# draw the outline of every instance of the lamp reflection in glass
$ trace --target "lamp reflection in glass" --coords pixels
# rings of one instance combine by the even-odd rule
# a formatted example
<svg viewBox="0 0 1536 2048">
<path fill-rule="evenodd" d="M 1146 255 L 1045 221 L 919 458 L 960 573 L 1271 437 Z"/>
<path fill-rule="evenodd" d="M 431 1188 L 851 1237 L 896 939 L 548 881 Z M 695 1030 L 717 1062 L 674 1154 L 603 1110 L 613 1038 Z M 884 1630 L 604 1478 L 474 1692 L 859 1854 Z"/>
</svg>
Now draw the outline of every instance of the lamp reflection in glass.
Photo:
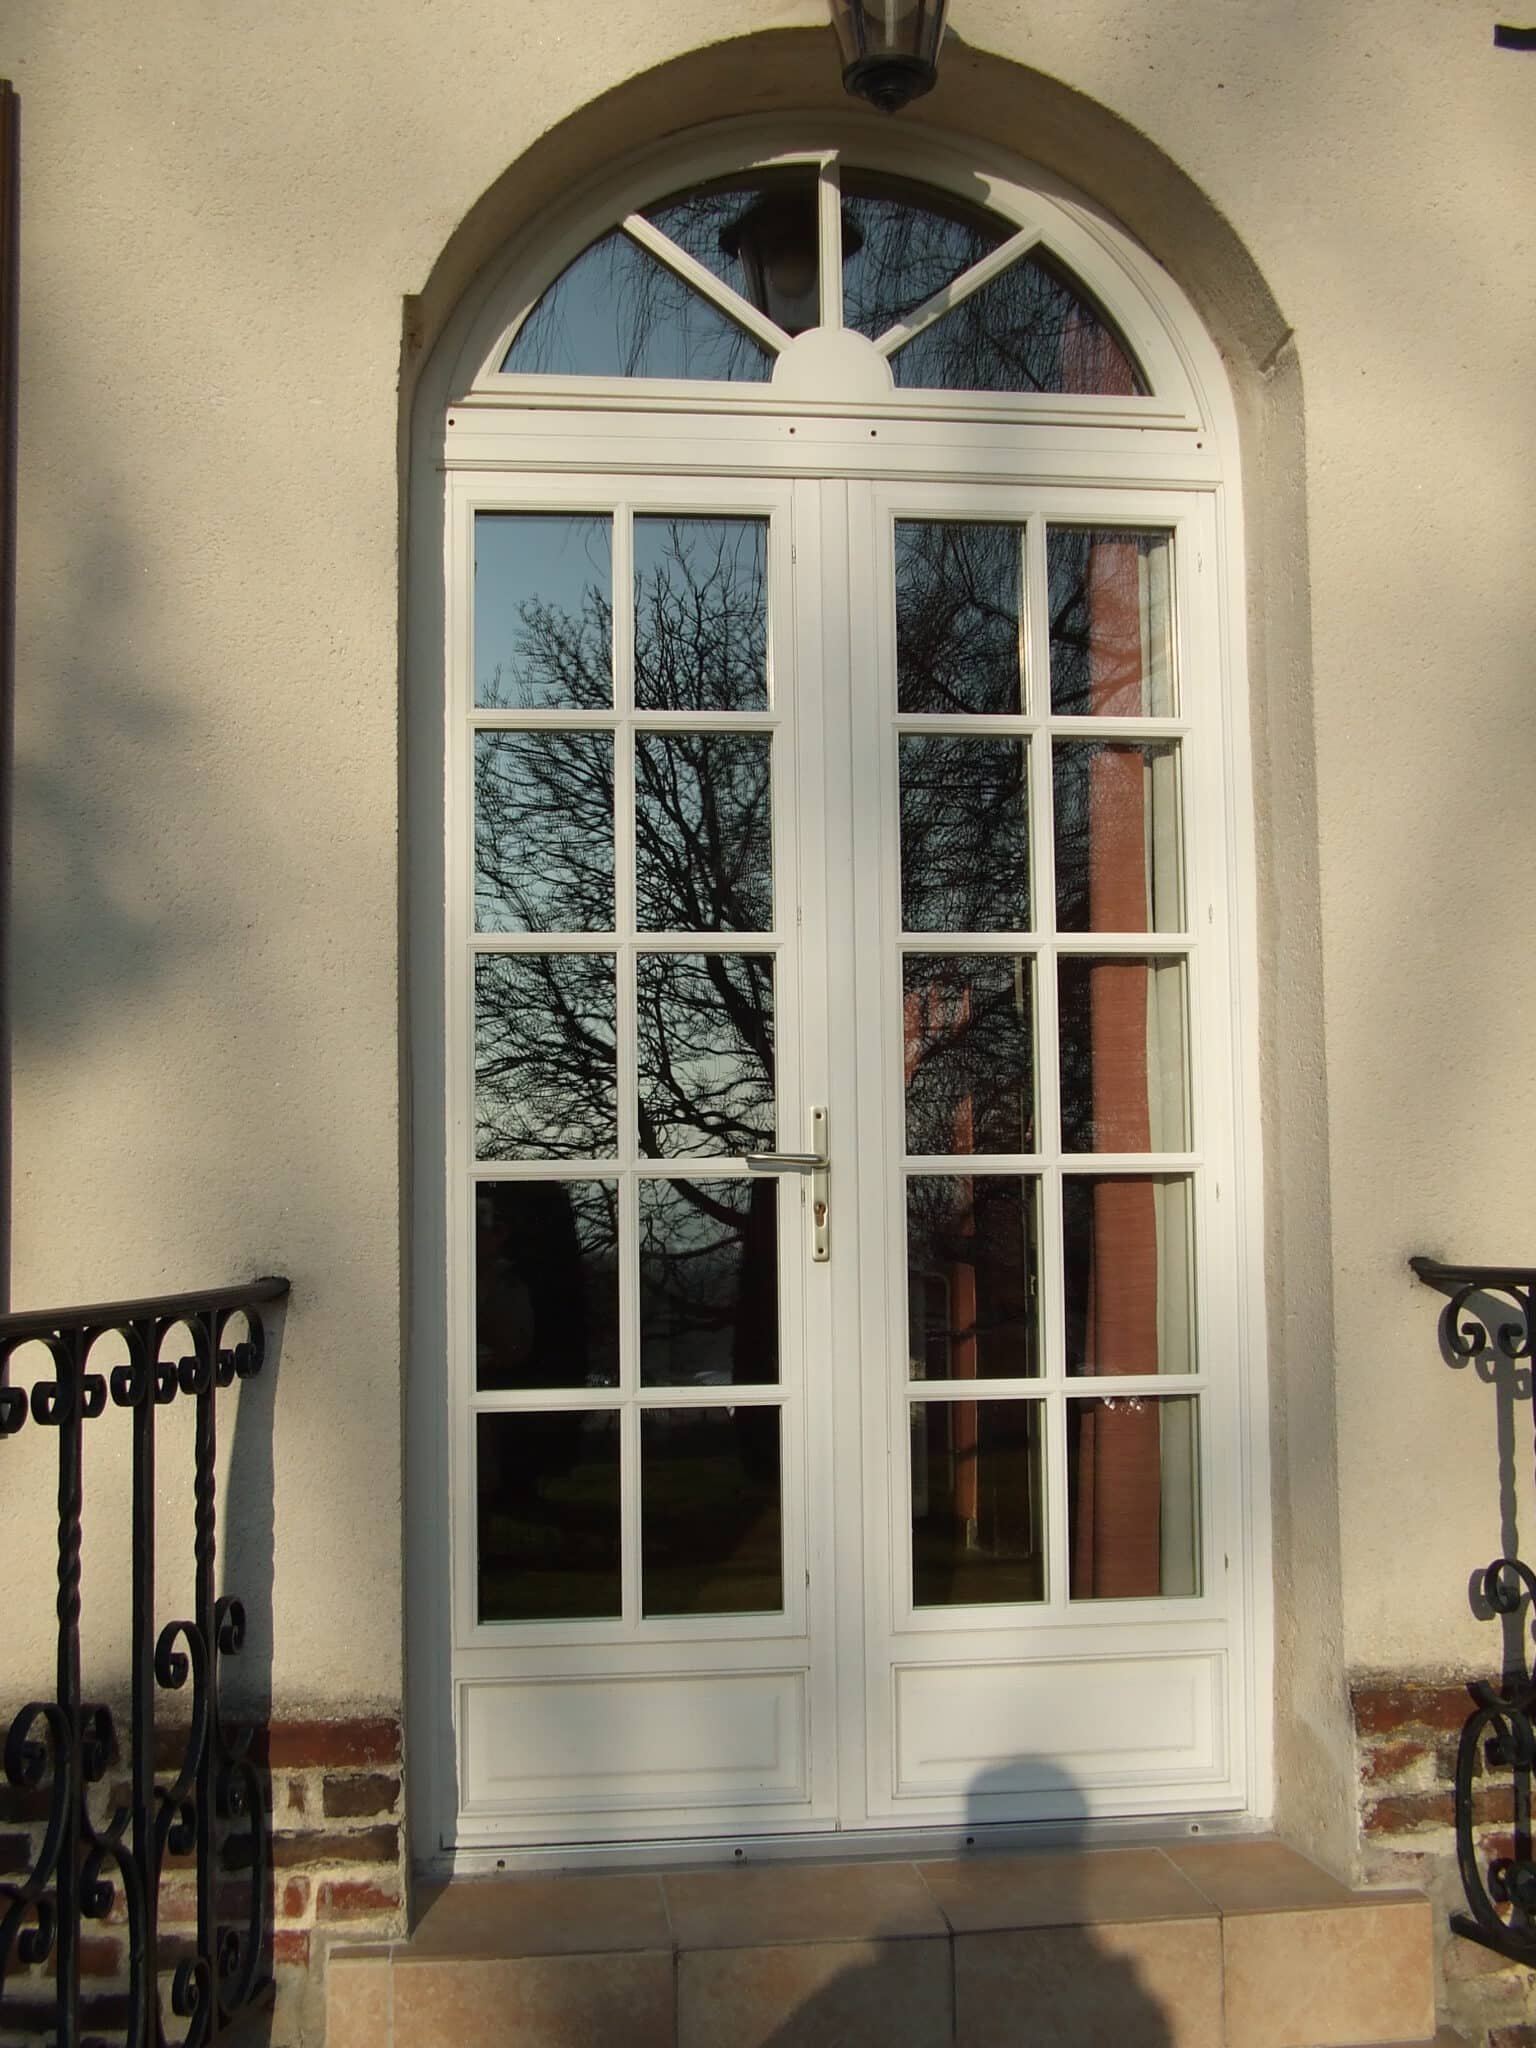
<svg viewBox="0 0 1536 2048">
<path fill-rule="evenodd" d="M 792 337 L 820 324 L 819 239 L 814 185 L 805 192 L 786 190 L 766 192 L 720 233 L 719 244 L 723 254 L 741 263 L 748 300 Z M 846 216 L 843 225 L 843 258 L 845 262 L 862 246 L 863 236 Z"/>
<path fill-rule="evenodd" d="M 933 88 L 937 74 L 937 55 L 944 31 L 947 0 L 831 0 L 832 22 L 843 57 L 843 83 L 849 94 L 864 98 L 883 112 L 892 113 Z"/>
</svg>

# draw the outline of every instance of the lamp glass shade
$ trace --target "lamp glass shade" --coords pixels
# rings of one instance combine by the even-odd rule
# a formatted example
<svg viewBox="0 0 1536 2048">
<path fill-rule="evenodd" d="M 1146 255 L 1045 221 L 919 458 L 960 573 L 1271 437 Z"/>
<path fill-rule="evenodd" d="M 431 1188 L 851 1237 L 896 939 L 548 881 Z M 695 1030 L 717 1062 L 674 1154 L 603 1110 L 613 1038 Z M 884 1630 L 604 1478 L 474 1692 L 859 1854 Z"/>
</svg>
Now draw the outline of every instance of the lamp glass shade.
<svg viewBox="0 0 1536 2048">
<path fill-rule="evenodd" d="M 894 112 L 933 87 L 937 74 L 937 55 L 944 31 L 947 0 L 831 0 L 832 22 L 843 59 L 844 88 L 886 112 Z"/>
</svg>

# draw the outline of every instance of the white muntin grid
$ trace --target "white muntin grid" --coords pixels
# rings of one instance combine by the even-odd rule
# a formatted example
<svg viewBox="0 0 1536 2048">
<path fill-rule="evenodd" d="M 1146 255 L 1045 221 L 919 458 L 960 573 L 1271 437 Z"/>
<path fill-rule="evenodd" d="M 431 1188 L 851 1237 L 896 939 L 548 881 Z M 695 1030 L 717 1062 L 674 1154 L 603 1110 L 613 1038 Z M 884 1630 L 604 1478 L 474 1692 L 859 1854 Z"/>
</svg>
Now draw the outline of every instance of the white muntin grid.
<svg viewBox="0 0 1536 2048">
<path fill-rule="evenodd" d="M 977 492 L 880 491 L 873 565 L 879 584 L 880 647 L 872 679 L 878 699 L 884 815 L 899 822 L 899 740 L 910 733 L 1015 739 L 1025 747 L 1031 924 L 1027 930 L 909 933 L 902 924 L 898 822 L 883 861 L 881 925 L 884 933 L 888 1152 L 904 1163 L 886 1223 L 887 1298 L 904 1304 L 907 1248 L 906 1180 L 916 1176 L 1020 1175 L 1033 1184 L 1038 1234 L 1036 1308 L 1040 1371 L 1030 1378 L 911 1379 L 907 1311 L 897 1306 L 888 1335 L 887 1458 L 897 1479 L 888 1504 L 890 1556 L 886 1608 L 892 1633 L 909 1638 L 1015 1631 L 1021 1619 L 1086 1628 L 1165 1620 L 1171 1628 L 1217 1616 L 1227 1605 L 1218 1534 L 1229 1526 L 1217 1455 L 1231 1424 L 1209 1427 L 1213 1390 L 1226 1408 L 1230 1385 L 1212 1386 L 1213 1340 L 1204 1275 L 1211 1270 L 1213 1224 L 1201 1086 L 1205 997 L 1190 906 L 1206 899 L 1209 878 L 1199 863 L 1219 853 L 1220 832 L 1206 832 L 1191 811 L 1210 791 L 1203 727 L 1212 712 L 1199 661 L 1200 624 L 1192 587 L 1198 551 L 1198 520 L 1172 507 L 1055 493 L 1051 508 L 1009 513 L 1009 493 L 979 504 Z M 910 1420 L 917 1403 L 1034 1401 L 1043 1421 L 1045 1587 L 1037 1603 L 920 1607 L 913 1603 Z M 1035 1149 L 1028 1152 L 908 1155 L 905 1141 L 903 960 L 928 955 L 1014 957 L 1033 993 L 1030 1035 Z M 1069 1596 L 1068 1403 L 1117 1399 L 1192 1401 L 1195 1439 L 1193 1519 L 1198 1592 L 1160 1598 L 1110 1599 Z M 1067 1374 L 1062 1193 L 1065 1179 L 1134 1176 L 1181 1183 L 1190 1190 L 1187 1271 L 1171 1280 L 1188 1288 L 1193 1372 L 1091 1376 Z M 900 712 L 896 702 L 895 529 L 905 520 L 1017 524 L 1022 555 L 1021 710 L 1007 715 Z M 1132 932 L 1058 931 L 1052 776 L 1059 741 L 1119 742 L 1177 748 L 1177 827 L 1172 838 L 1185 916 L 1182 928 Z M 1134 1152 L 1066 1150 L 1062 1142 L 1057 962 L 1119 958 L 1179 965 L 1179 1091 L 1188 1144 Z M 1165 536 L 1171 553 L 1173 710 L 1165 716 L 1062 715 L 1051 711 L 1047 528 Z"/>
<path fill-rule="evenodd" d="M 671 485 L 594 497 L 589 487 L 561 503 L 545 482 L 532 495 L 512 489 L 471 490 L 462 502 L 457 540 L 466 566 L 473 563 L 476 518 L 567 513 L 607 520 L 611 549 L 613 704 L 606 710 L 496 710 L 474 704 L 473 606 L 453 624 L 464 639 L 454 724 L 461 738 L 449 754 L 450 814 L 459 820 L 450 885 L 457 989 L 460 1271 L 473 1273 L 475 1190 L 496 1182 L 578 1180 L 616 1184 L 618 1217 L 619 1381 L 614 1387 L 482 1391 L 475 1385 L 472 1290 L 466 1290 L 452 1365 L 458 1388 L 457 1629 L 464 1644 L 686 1640 L 695 1636 L 803 1636 L 805 1629 L 803 1390 L 800 1347 L 783 1339 L 798 1315 L 798 1185 L 779 1195 L 780 1331 L 779 1378 L 772 1384 L 719 1387 L 643 1386 L 640 1378 L 639 1187 L 642 1180 L 741 1180 L 748 1174 L 743 1156 L 700 1152 L 646 1158 L 638 1148 L 639 1052 L 636 997 L 637 965 L 644 956 L 751 955 L 771 962 L 775 1109 L 761 1147 L 798 1143 L 792 1106 L 802 1095 L 795 1030 L 800 998 L 794 909 L 798 901 L 794 823 L 784 770 L 794 743 L 789 694 L 779 688 L 775 667 L 790 636 L 788 506 L 782 486 L 726 496 Z M 622 1613 L 612 1619 L 480 1621 L 477 1609 L 476 1434 L 480 1415 L 608 1412 L 620 1417 L 620 1538 Z M 642 1474 L 639 1418 L 646 1412 L 771 1406 L 779 1411 L 783 1605 L 777 1613 L 645 1617 L 641 1589 Z M 615 963 L 616 1144 L 594 1157 L 480 1159 L 474 1154 L 475 963 L 488 957 L 555 954 L 592 954 Z M 479 733 L 603 732 L 614 746 L 614 929 L 600 932 L 488 932 L 475 930 L 473 753 Z M 670 932 L 639 929 L 636 898 L 635 759 L 638 734 L 759 733 L 769 742 L 774 924 L 762 932 Z M 634 522 L 638 518 L 759 520 L 766 538 L 767 709 L 737 712 L 644 709 L 635 707 Z"/>
</svg>

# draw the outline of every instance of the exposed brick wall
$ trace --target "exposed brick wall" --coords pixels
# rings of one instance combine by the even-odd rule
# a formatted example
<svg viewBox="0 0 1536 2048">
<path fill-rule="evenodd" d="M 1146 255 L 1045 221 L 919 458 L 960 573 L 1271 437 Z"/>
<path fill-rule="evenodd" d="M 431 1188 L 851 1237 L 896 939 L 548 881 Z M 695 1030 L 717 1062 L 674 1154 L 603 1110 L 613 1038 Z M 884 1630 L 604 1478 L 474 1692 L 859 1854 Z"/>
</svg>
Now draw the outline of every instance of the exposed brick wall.
<svg viewBox="0 0 1536 2048">
<path fill-rule="evenodd" d="M 1409 1884 L 1427 1891 L 1435 1903 L 1439 2004 L 1453 2026 L 1476 2048 L 1536 2048 L 1536 1972 L 1450 1932 L 1449 1915 L 1466 1909 L 1456 1863 L 1453 1812 L 1455 1762 L 1460 1732 L 1473 1708 L 1466 1680 L 1415 1681 L 1361 1679 L 1352 1686 L 1364 1876 L 1368 1882 Z M 1509 1850 L 1512 1813 L 1509 1779 L 1496 1776 L 1477 1786 L 1474 1803 L 1482 1840 L 1490 1854 Z"/>
<path fill-rule="evenodd" d="M 270 1875 L 271 1967 L 277 1988 L 270 2048 L 307 2048 L 321 2039 L 320 1963 L 329 1940 L 388 1940 L 404 1933 L 407 1901 L 400 1721 L 384 1718 L 275 1723 L 257 1743 L 256 1760 L 264 1767 L 272 1819 L 272 1870 Z M 82 1990 L 90 2022 L 107 2031 L 125 2024 L 126 1915 L 120 1888 L 108 1921 L 88 1926 L 82 1949 Z M 48 1808 L 48 1789 L 22 1793 L 0 1782 L 0 1877 L 27 1869 L 39 1846 Z M 195 1927 L 196 1898 L 191 1857 L 166 1857 L 158 1906 L 162 1965 L 179 1960 Z M 47 1973 L 14 1979 L 0 2008 L 0 2043 L 51 2038 L 53 2030 Z M 238 1832 L 224 1844 L 220 1910 L 238 1925 L 246 1918 L 250 1893 L 238 1875 L 250 1852 Z M 101 1808 L 126 1801 L 127 1789 L 119 1772 L 108 1771 Z M 179 1737 L 174 1729 L 162 1731 L 160 1763 L 172 1767 Z"/>
</svg>

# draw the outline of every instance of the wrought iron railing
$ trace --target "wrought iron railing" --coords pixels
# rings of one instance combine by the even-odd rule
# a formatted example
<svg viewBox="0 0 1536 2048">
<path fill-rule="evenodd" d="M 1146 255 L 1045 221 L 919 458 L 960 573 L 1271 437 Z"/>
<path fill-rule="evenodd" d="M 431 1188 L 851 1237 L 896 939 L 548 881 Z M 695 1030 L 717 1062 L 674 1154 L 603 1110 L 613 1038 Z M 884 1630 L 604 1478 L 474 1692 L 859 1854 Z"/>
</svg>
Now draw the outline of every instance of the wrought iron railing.
<svg viewBox="0 0 1536 2048">
<path fill-rule="evenodd" d="M 24 1872 L 0 1882 L 0 2039 L 27 2022 L 46 2024 L 58 2048 L 78 2048 L 101 2027 L 82 2028 L 81 1948 L 89 1922 L 125 1925 L 127 1987 L 116 1991 L 111 2031 L 133 2048 L 160 2048 L 167 2034 L 163 1993 L 188 2048 L 212 2041 L 265 1990 L 270 1968 L 269 1820 L 257 1731 L 228 1725 L 221 1709 L 220 1668 L 245 1642 L 246 1608 L 216 1585 L 218 1403 L 221 1390 L 261 1372 L 267 1347 L 261 1311 L 288 1296 L 287 1279 L 266 1278 L 227 1289 L 0 1317 L 0 1440 L 0 1462 L 22 1456 L 41 1430 L 51 1438 L 57 1481 L 57 1645 L 54 1695 L 23 1704 L 10 1723 L 3 1754 L 4 1780 L 34 1803 L 36 1819 Z M 88 1432 L 110 1405 L 128 1411 L 131 1431 L 131 1627 L 126 1730 L 118 1713 L 82 1692 L 81 1614 L 82 1528 Z M 191 1403 L 193 1615 L 155 1627 L 157 1418 L 176 1402 Z M 173 1944 L 161 1941 L 161 1889 L 164 1866 L 192 1856 L 195 1876 L 195 1931 Z M 11 1383 L 16 1353 L 40 1345 L 48 1363 L 29 1388 Z M 91 1795 L 110 1770 L 124 1777 L 120 1796 Z M 3 1593 L 13 1617 L 24 1589 L 12 1581 Z M 157 1703 L 175 1692 L 180 1712 L 157 1715 Z M 171 1768 L 157 1771 L 157 1745 L 170 1750 Z M 231 1911 L 230 1883 L 239 1885 L 238 1911 Z"/>
<path fill-rule="evenodd" d="M 1474 1706 L 1459 1740 L 1454 1783 L 1454 1814 L 1459 1871 L 1470 1914 L 1451 1916 L 1454 1930 L 1516 1960 L 1536 1965 L 1536 1872 L 1532 1836 L 1532 1778 L 1536 1763 L 1536 1673 L 1532 1669 L 1530 1621 L 1536 1610 L 1536 1572 L 1519 1558 L 1515 1506 L 1514 1409 L 1517 1394 L 1530 1397 L 1529 1376 L 1517 1387 L 1517 1368 L 1536 1348 L 1536 1267 L 1452 1265 L 1426 1256 L 1409 1261 L 1418 1278 L 1448 1296 L 1440 1317 L 1440 1342 L 1447 1359 L 1477 1363 L 1498 1390 L 1497 1417 L 1501 1474 L 1502 1551 L 1481 1574 L 1481 1594 L 1490 1618 L 1500 1617 L 1505 1631 L 1501 1680 L 1475 1680 L 1468 1689 Z M 1511 1832 L 1487 1848 L 1479 1839 L 1480 1787 L 1490 1773 L 1509 1780 Z"/>
</svg>

